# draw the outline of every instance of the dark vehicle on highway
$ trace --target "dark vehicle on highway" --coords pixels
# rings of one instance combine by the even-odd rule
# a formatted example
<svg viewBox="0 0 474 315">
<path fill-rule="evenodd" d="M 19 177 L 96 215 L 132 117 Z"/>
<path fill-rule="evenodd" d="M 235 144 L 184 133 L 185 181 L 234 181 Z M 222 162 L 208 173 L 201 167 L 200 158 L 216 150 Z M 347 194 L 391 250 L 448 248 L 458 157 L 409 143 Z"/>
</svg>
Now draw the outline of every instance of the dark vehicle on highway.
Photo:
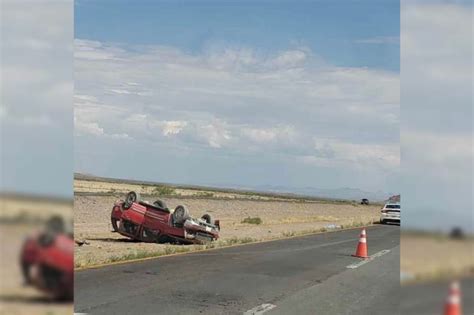
<svg viewBox="0 0 474 315">
<path fill-rule="evenodd" d="M 369 200 L 365 198 L 361 200 L 360 204 L 363 205 L 369 205 Z"/>
<path fill-rule="evenodd" d="M 150 203 L 141 199 L 138 193 L 131 191 L 126 196 L 125 201 L 121 200 L 114 204 L 111 214 L 111 221 L 114 231 L 135 240 L 162 243 L 170 242 L 188 244 L 204 244 L 215 240 L 219 238 L 220 224 L 219 220 L 214 220 L 211 215 L 205 214 L 199 219 L 191 217 L 187 208 L 183 205 L 178 205 L 173 211 L 168 208 L 164 201 L 160 200 Z"/>
<path fill-rule="evenodd" d="M 450 235 L 450 238 L 458 240 L 462 240 L 465 239 L 465 235 L 463 230 L 459 227 L 454 227 L 450 232 L 449 237 Z"/>
</svg>

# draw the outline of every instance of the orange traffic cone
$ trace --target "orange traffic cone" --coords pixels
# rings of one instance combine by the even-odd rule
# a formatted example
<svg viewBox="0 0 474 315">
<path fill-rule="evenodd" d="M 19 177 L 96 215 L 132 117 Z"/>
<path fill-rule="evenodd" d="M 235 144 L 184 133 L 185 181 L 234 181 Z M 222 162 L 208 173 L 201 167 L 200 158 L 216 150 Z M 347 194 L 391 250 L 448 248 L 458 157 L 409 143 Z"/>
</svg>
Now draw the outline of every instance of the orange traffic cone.
<svg viewBox="0 0 474 315">
<path fill-rule="evenodd" d="M 445 304 L 444 315 L 460 315 L 462 314 L 461 307 L 461 298 L 460 285 L 458 281 L 455 281 L 451 283 L 447 300 Z"/>
<path fill-rule="evenodd" d="M 362 258 L 369 258 L 368 254 L 367 245 L 366 232 L 365 227 L 361 232 L 359 241 L 356 252 L 354 255 L 351 256 Z"/>
</svg>

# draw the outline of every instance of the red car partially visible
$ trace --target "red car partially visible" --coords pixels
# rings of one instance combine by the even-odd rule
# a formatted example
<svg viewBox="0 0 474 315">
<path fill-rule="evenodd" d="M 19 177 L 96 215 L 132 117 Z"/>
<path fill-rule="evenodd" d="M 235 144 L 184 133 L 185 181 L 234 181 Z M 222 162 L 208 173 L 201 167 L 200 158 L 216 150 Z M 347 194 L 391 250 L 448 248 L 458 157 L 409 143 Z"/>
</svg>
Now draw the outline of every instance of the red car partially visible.
<svg viewBox="0 0 474 315">
<path fill-rule="evenodd" d="M 74 262 L 74 243 L 72 233 L 67 233 L 63 227 L 62 219 L 55 217 L 48 222 L 46 229 L 30 236 L 24 242 L 20 255 L 20 262 L 25 284 L 33 286 L 49 295 L 55 299 L 62 300 L 72 300 L 73 296 Z"/>
<path fill-rule="evenodd" d="M 119 233 L 132 239 L 148 242 L 156 242 L 161 243 L 170 242 L 190 244 L 203 244 L 219 239 L 220 223 L 218 220 L 214 220 L 211 215 L 207 214 L 203 215 L 200 219 L 192 218 L 189 213 L 188 209 L 183 205 L 179 205 L 172 212 L 166 205 L 164 201 L 158 200 L 152 203 L 141 200 L 139 194 L 133 191 L 128 193 L 124 201 L 117 201 L 113 207 L 111 214 L 111 221 L 114 231 Z"/>
</svg>

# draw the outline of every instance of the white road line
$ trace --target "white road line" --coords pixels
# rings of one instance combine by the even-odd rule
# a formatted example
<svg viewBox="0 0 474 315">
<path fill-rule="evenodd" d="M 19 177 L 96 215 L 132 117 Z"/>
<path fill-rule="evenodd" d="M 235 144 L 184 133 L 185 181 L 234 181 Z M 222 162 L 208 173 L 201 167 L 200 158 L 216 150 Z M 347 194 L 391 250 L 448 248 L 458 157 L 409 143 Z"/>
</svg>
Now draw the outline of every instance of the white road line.
<svg viewBox="0 0 474 315">
<path fill-rule="evenodd" d="M 347 266 L 346 268 L 353 269 L 355 269 L 373 260 L 378 257 L 382 256 L 391 251 L 389 250 L 383 250 L 379 252 L 376 252 L 378 253 L 372 255 L 368 258 L 361 261 Z"/>
<path fill-rule="evenodd" d="M 259 315 L 264 313 L 276 307 L 276 305 L 266 303 L 253 308 L 243 313 L 243 315 Z"/>
</svg>

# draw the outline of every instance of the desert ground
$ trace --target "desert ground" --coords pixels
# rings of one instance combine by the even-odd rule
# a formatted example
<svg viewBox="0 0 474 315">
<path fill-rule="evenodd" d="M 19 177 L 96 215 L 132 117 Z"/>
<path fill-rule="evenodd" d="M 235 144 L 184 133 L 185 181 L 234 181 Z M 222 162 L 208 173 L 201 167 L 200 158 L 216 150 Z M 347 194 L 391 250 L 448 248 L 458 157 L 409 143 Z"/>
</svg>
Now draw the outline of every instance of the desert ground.
<svg viewBox="0 0 474 315">
<path fill-rule="evenodd" d="M 4 194 L 0 196 L 0 223 L 11 224 L 19 223 L 23 224 L 27 223 L 33 225 L 43 222 L 53 215 L 58 215 L 62 216 L 67 220 L 72 220 L 72 200 L 46 198 L 42 197 L 18 195 L 10 195 Z"/>
<path fill-rule="evenodd" d="M 401 259 L 400 266 L 403 277 L 401 282 L 422 281 L 429 281 L 443 279 L 461 278 L 474 276 L 474 238 L 469 236 L 461 240 L 451 239 L 447 236 L 442 235 L 428 234 L 409 232 L 401 232 Z"/>
<path fill-rule="evenodd" d="M 330 230 L 371 224 L 379 219 L 380 205 L 363 206 L 355 202 L 348 202 L 294 198 L 243 193 L 211 191 L 181 188 L 169 190 L 162 187 L 158 188 L 145 185 L 136 185 L 125 183 L 113 183 L 75 180 L 74 215 L 75 239 L 88 242 L 75 248 L 75 267 L 80 268 L 112 262 L 180 252 L 184 252 L 250 242 L 275 239 Z M 162 198 L 172 210 L 179 204 L 185 204 L 193 217 L 199 217 L 208 212 L 221 222 L 220 240 L 209 245 L 176 245 L 132 242 L 117 233 L 113 233 L 110 218 L 110 212 L 115 201 L 122 199 L 129 190 L 139 191 L 144 199 L 151 201 Z M 250 224 L 241 222 L 247 217 L 260 219 L 262 224 Z M 168 196 L 160 195 L 164 191 Z"/>
<path fill-rule="evenodd" d="M 219 199 L 228 199 L 235 200 L 239 199 L 254 200 L 300 200 L 301 197 L 288 194 L 265 193 L 230 189 L 222 189 L 214 188 L 164 184 L 152 184 L 145 182 L 139 182 L 124 180 L 114 180 L 110 181 L 85 179 L 75 179 L 74 184 L 74 192 L 78 194 L 84 193 L 87 194 L 124 194 L 133 190 L 145 195 L 160 195 L 184 197 L 206 198 Z"/>
<path fill-rule="evenodd" d="M 67 303 L 63 302 L 59 303 L 52 301 L 42 293 L 33 288 L 23 286 L 21 272 L 18 264 L 20 251 L 24 238 L 32 233 L 42 227 L 42 224 L 50 215 L 57 214 L 61 215 L 68 220 L 72 219 L 72 202 L 63 200 L 53 200 L 41 198 L 42 199 L 20 196 L 1 196 L 0 201 L 0 241 L 1 245 L 0 264 L 0 314 L 11 315 L 32 314 L 70 314 L 74 311 L 72 303 Z"/>
</svg>

